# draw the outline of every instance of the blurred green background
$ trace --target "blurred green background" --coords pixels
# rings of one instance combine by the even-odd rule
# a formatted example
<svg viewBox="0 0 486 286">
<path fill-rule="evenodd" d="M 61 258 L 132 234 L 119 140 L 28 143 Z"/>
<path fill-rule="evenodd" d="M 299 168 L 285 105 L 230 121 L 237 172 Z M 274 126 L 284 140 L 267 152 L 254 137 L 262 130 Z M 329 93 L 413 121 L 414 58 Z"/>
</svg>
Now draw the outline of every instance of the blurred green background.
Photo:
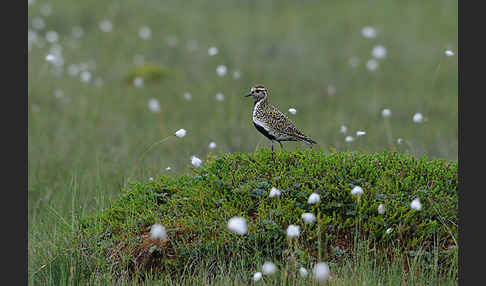
<svg viewBox="0 0 486 286">
<path fill-rule="evenodd" d="M 29 271 L 31 275 L 53 254 L 54 244 L 63 237 L 62 226 L 74 227 L 77 217 L 102 209 L 130 179 L 145 180 L 152 176 L 188 172 L 192 154 L 204 160 L 208 153 L 229 152 L 249 152 L 261 147 L 270 148 L 270 142 L 254 129 L 251 119 L 253 101 L 242 96 L 254 85 L 262 84 L 270 89 L 270 102 L 289 116 L 301 130 L 317 141 L 325 152 L 355 150 L 375 152 L 387 149 L 454 160 L 458 159 L 458 68 L 457 64 L 458 1 L 391 1 L 387 0 L 321 1 L 310 0 L 294 1 L 164 1 L 148 0 L 102 1 L 30 0 L 28 8 L 28 179 Z M 172 137 L 149 152 L 143 161 L 139 160 L 142 153 L 153 143 L 172 134 L 181 127 L 188 131 L 184 138 Z M 284 143 L 286 149 L 307 148 L 303 143 Z M 144 72 L 154 66 L 156 77 L 151 79 Z M 416 123 L 412 119 L 415 113 L 423 114 L 423 122 Z M 390 109 L 391 117 L 382 116 L 383 109 Z M 367 135 L 356 137 L 357 130 L 365 131 Z M 289 107 L 298 110 L 295 115 L 288 113 Z M 345 136 L 352 136 L 354 141 L 346 143 Z M 208 148 L 210 142 L 216 142 L 216 149 Z M 341 132 L 341 125 L 346 125 L 346 133 Z"/>
</svg>

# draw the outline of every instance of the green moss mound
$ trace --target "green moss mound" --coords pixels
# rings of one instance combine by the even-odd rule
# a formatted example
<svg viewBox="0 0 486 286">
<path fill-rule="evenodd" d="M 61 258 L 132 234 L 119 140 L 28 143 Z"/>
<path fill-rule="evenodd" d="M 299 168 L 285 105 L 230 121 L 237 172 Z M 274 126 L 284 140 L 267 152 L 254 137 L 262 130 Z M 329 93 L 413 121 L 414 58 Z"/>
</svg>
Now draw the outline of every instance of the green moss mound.
<svg viewBox="0 0 486 286">
<path fill-rule="evenodd" d="M 149 64 L 144 64 L 135 66 L 133 70 L 126 75 L 123 80 L 127 85 L 133 85 L 134 79 L 138 77 L 144 79 L 144 83 L 155 83 L 163 80 L 174 75 L 167 69 L 154 64 Z"/>
<path fill-rule="evenodd" d="M 200 260 L 226 261 L 256 257 L 282 259 L 291 248 L 300 261 L 313 262 L 321 255 L 328 261 L 338 260 L 344 253 L 352 253 L 358 241 L 367 241 L 367 249 L 382 253 L 400 253 L 411 256 L 421 253 L 440 264 L 457 264 L 454 250 L 457 243 L 458 204 L 457 195 L 457 161 L 417 159 L 406 154 L 387 152 L 374 154 L 358 153 L 324 153 L 312 150 L 292 152 L 288 151 L 276 152 L 262 149 L 252 154 L 237 153 L 209 156 L 200 168 L 193 168 L 193 173 L 176 177 L 162 176 L 146 183 L 133 182 L 111 206 L 99 214 L 83 219 L 76 241 L 84 251 L 84 257 L 91 262 L 91 270 L 113 271 L 121 275 L 135 272 L 159 270 L 178 271 L 196 268 Z M 234 216 L 242 216 L 248 220 L 248 233 L 241 236 L 227 230 L 227 221 Z M 168 239 L 160 241 L 151 240 L 149 233 L 153 223 L 160 223 L 167 229 Z M 291 224 L 300 225 L 301 236 L 291 243 L 286 236 L 286 228 Z M 318 217 L 318 222 L 306 226 L 300 216 L 305 212 L 311 212 Z M 320 203 L 310 206 L 307 201 L 311 193 L 320 194 Z M 350 193 L 354 186 L 360 186 L 365 191 L 359 200 Z M 418 197 L 423 205 L 420 211 L 410 208 L 410 202 Z M 270 199 L 269 192 L 273 186 L 283 191 L 280 197 Z M 377 210 L 379 204 L 385 204 L 386 212 L 380 215 Z"/>
</svg>

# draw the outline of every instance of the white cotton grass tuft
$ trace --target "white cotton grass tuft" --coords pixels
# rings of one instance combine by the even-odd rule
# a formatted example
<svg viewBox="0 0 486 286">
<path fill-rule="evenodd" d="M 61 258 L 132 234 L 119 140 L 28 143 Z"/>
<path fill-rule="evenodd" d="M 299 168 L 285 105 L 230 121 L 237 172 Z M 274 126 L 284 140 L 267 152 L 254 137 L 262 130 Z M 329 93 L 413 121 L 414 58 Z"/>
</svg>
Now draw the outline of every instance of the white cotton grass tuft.
<svg viewBox="0 0 486 286">
<path fill-rule="evenodd" d="M 267 261 L 266 260 L 262 266 L 262 274 L 265 275 L 270 275 L 274 274 L 277 270 L 277 269 L 276 265 L 273 262 Z"/>
<path fill-rule="evenodd" d="M 281 195 L 281 191 L 278 189 L 274 187 L 272 187 L 270 191 L 269 196 L 271 198 L 275 197 L 279 197 Z"/>
<path fill-rule="evenodd" d="M 188 101 L 190 101 L 192 98 L 192 94 L 189 92 L 185 92 L 183 95 L 184 99 Z"/>
<path fill-rule="evenodd" d="M 368 60 L 366 64 L 366 68 L 370 71 L 375 71 L 378 67 L 378 63 L 375 59 L 371 59 L 369 60 Z"/>
<path fill-rule="evenodd" d="M 45 22 L 43 18 L 41 17 L 36 17 L 32 19 L 32 27 L 37 30 L 41 30 L 45 28 Z"/>
<path fill-rule="evenodd" d="M 361 35 L 366 38 L 375 38 L 377 34 L 376 29 L 374 27 L 370 26 L 364 26 L 361 31 Z"/>
<path fill-rule="evenodd" d="M 202 164 L 202 160 L 199 158 L 193 155 L 192 157 L 191 155 L 191 163 L 194 167 L 198 167 Z"/>
<path fill-rule="evenodd" d="M 300 227 L 296 225 L 289 225 L 286 231 L 287 237 L 291 239 L 294 238 L 299 237 L 300 233 Z"/>
<path fill-rule="evenodd" d="M 216 97 L 216 100 L 221 101 L 225 100 L 224 99 L 224 94 L 220 92 L 218 93 L 217 93 L 215 97 Z"/>
<path fill-rule="evenodd" d="M 99 27 L 102 32 L 108 33 L 112 31 L 113 27 L 112 21 L 105 19 L 101 21 L 100 20 Z"/>
<path fill-rule="evenodd" d="M 422 123 L 424 120 L 424 116 L 420 113 L 416 113 L 414 114 L 412 119 L 414 123 Z"/>
<path fill-rule="evenodd" d="M 83 82 L 87 83 L 91 81 L 92 76 L 90 72 L 88 71 L 82 71 L 80 74 L 80 80 Z"/>
<path fill-rule="evenodd" d="M 184 129 L 181 129 L 177 130 L 174 134 L 175 136 L 180 138 L 184 137 L 187 133 L 188 132 Z"/>
<path fill-rule="evenodd" d="M 76 38 L 80 38 L 84 35 L 84 31 L 82 27 L 78 26 L 74 26 L 73 28 L 72 26 L 72 32 L 71 32 L 73 37 Z"/>
<path fill-rule="evenodd" d="M 262 274 L 261 272 L 257 272 L 253 274 L 253 281 L 258 281 L 262 278 Z"/>
<path fill-rule="evenodd" d="M 151 226 L 150 235 L 151 239 L 156 240 L 162 240 L 166 238 L 167 236 L 166 230 L 161 224 L 157 223 Z"/>
<path fill-rule="evenodd" d="M 237 70 L 233 72 L 233 78 L 235 79 L 239 79 L 241 76 L 241 72 Z"/>
<path fill-rule="evenodd" d="M 227 67 L 224 65 L 218 65 L 216 69 L 216 72 L 218 76 L 222 77 L 226 75 L 227 73 Z"/>
<path fill-rule="evenodd" d="M 377 209 L 379 214 L 384 214 L 386 210 L 385 206 L 384 204 L 380 204 L 378 207 L 378 209 Z"/>
<path fill-rule="evenodd" d="M 138 33 L 139 37 L 144 40 L 147 40 L 151 38 L 152 33 L 150 27 L 146 26 L 142 26 L 139 30 Z"/>
<path fill-rule="evenodd" d="M 312 213 L 303 213 L 301 216 L 302 220 L 303 219 L 305 224 L 311 224 L 315 222 L 316 220 L 316 218 L 314 214 Z"/>
<path fill-rule="evenodd" d="M 340 133 L 344 133 L 343 134 L 347 133 L 348 128 L 347 127 L 346 125 L 341 125 L 340 128 Z"/>
<path fill-rule="evenodd" d="M 245 218 L 236 216 L 230 219 L 227 224 L 228 229 L 240 235 L 243 235 L 247 233 L 247 223 Z"/>
<path fill-rule="evenodd" d="M 54 96 L 59 99 L 64 97 L 64 92 L 62 90 L 58 89 L 57 88 L 54 92 Z"/>
<path fill-rule="evenodd" d="M 313 275 L 313 278 L 318 281 L 325 281 L 329 279 L 330 275 L 330 271 L 328 266 L 327 263 L 323 262 L 320 262 L 315 265 L 312 271 Z"/>
<path fill-rule="evenodd" d="M 354 137 L 350 136 L 346 136 L 345 138 L 345 142 L 348 143 L 350 143 L 354 141 L 355 140 Z"/>
<path fill-rule="evenodd" d="M 218 49 L 216 47 L 212 46 L 208 49 L 208 52 L 209 56 L 213 56 L 218 54 Z"/>
<path fill-rule="evenodd" d="M 48 31 L 45 36 L 46 40 L 51 43 L 55 43 L 59 40 L 59 36 L 57 32 L 55 31 Z"/>
<path fill-rule="evenodd" d="M 422 205 L 419 198 L 414 199 L 410 204 L 410 207 L 415 210 L 420 211 L 422 209 Z"/>
<path fill-rule="evenodd" d="M 446 56 L 451 57 L 449 56 L 454 56 L 455 53 L 451 50 L 447 49 L 449 50 L 447 50 L 444 52 Z"/>
<path fill-rule="evenodd" d="M 320 202 L 320 198 L 319 194 L 315 193 L 312 193 L 309 197 L 307 202 L 309 203 L 307 204 L 316 204 Z"/>
<path fill-rule="evenodd" d="M 383 116 L 381 117 L 387 118 L 391 117 L 392 113 L 390 109 L 383 109 L 381 115 Z"/>
<path fill-rule="evenodd" d="M 160 105 L 158 100 L 154 98 L 151 98 L 148 103 L 148 107 L 150 111 L 155 112 L 160 112 Z"/>
<path fill-rule="evenodd" d="M 138 88 L 142 88 L 144 85 L 144 79 L 141 77 L 135 77 L 133 81 L 133 83 L 134 87 Z"/>
<path fill-rule="evenodd" d="M 300 267 L 299 272 L 300 276 L 304 278 L 308 276 L 308 272 L 304 267 Z"/>
<path fill-rule="evenodd" d="M 392 228 L 388 228 L 385 232 L 387 233 L 385 234 L 389 234 L 394 230 Z"/>
<path fill-rule="evenodd" d="M 386 58 L 387 52 L 386 48 L 382 45 L 376 45 L 372 50 L 372 56 L 377 59 L 382 59 Z"/>
<path fill-rule="evenodd" d="M 170 171 L 171 169 L 171 167 L 169 165 L 166 169 L 166 171 Z"/>
<path fill-rule="evenodd" d="M 214 142 L 210 142 L 208 146 L 209 149 L 215 149 L 217 146 L 218 145 Z"/>
<path fill-rule="evenodd" d="M 298 111 L 294 108 L 290 108 L 288 109 L 289 113 L 292 113 L 290 114 L 295 115 L 297 112 Z"/>
<path fill-rule="evenodd" d="M 351 195 L 358 196 L 358 197 L 362 195 L 363 193 L 363 189 L 359 186 L 355 186 L 351 191 Z"/>
<path fill-rule="evenodd" d="M 358 137 L 366 135 L 366 132 L 361 130 L 359 130 L 356 132 L 356 136 Z"/>
</svg>

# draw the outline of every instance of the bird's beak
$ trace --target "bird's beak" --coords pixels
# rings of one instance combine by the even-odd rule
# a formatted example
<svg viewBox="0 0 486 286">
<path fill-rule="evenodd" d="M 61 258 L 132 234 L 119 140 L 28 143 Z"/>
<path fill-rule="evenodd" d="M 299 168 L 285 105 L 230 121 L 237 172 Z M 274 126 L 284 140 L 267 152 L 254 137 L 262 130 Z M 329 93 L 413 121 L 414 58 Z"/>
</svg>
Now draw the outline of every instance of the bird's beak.
<svg viewBox="0 0 486 286">
<path fill-rule="evenodd" d="M 246 97 L 253 95 L 250 93 L 245 95 L 243 96 Z"/>
</svg>

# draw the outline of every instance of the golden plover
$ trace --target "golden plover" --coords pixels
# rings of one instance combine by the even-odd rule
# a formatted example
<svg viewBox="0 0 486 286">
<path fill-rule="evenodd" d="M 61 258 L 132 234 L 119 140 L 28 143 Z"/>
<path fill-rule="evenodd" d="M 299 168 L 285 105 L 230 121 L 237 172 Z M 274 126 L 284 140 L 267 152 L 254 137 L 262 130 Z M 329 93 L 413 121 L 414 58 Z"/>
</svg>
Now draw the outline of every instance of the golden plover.
<svg viewBox="0 0 486 286">
<path fill-rule="evenodd" d="M 255 128 L 271 141 L 273 151 L 273 142 L 277 141 L 282 149 L 282 141 L 302 141 L 311 145 L 318 143 L 313 140 L 304 134 L 294 126 L 294 123 L 284 114 L 272 105 L 269 103 L 268 94 L 268 90 L 262 85 L 258 85 L 252 87 L 250 93 L 244 96 L 252 96 L 254 100 L 253 117 L 253 121 Z"/>
</svg>

